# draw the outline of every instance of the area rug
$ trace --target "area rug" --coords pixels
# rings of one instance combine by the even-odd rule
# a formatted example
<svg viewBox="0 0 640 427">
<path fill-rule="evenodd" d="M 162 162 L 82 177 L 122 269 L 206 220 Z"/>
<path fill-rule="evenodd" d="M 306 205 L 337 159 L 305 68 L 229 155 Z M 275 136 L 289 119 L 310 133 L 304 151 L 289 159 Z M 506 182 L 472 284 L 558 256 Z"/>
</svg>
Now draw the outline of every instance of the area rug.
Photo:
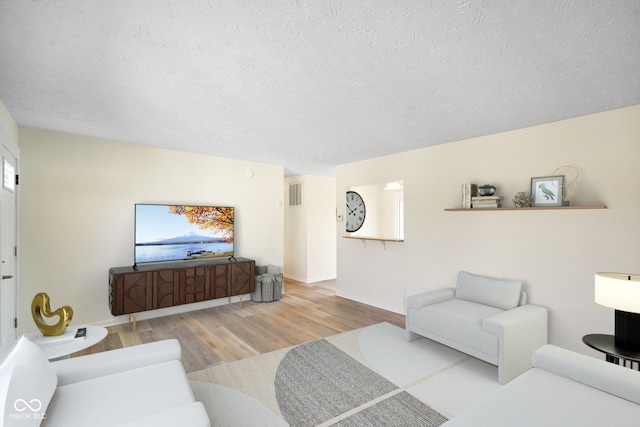
<svg viewBox="0 0 640 427">
<path fill-rule="evenodd" d="M 404 330 L 387 322 L 246 359 L 188 374 L 196 399 L 204 403 L 214 426 L 364 426 L 437 426 L 499 387 L 496 368 L 429 340 L 422 339 L 409 343 L 404 340 Z"/>
</svg>

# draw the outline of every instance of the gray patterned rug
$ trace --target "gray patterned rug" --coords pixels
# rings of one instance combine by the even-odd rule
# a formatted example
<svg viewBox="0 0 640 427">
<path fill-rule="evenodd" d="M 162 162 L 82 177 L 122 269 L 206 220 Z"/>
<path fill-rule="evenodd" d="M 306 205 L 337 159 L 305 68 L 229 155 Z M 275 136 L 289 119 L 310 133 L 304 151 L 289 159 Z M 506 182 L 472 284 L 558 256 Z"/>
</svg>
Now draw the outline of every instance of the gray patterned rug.
<svg viewBox="0 0 640 427">
<path fill-rule="evenodd" d="M 438 426 L 448 420 L 447 419 L 407 393 L 394 394 L 398 387 L 360 363 L 327 341 L 323 339 L 296 346 L 287 353 L 279 365 L 276 373 L 275 384 L 276 397 L 282 414 L 287 422 L 292 426 L 304 427 L 317 425 L 337 417 L 381 397 L 386 397 L 380 402 L 370 406 L 338 423 L 337 425 L 350 426 L 375 425 L 386 426 Z"/>
<path fill-rule="evenodd" d="M 382 323 L 365 328 L 336 335 L 320 340 L 212 367 L 188 374 L 195 397 L 204 404 L 213 425 L 238 427 L 335 426 L 438 426 L 497 388 L 497 368 L 429 340 L 405 341 L 404 330 L 393 325 Z"/>
</svg>

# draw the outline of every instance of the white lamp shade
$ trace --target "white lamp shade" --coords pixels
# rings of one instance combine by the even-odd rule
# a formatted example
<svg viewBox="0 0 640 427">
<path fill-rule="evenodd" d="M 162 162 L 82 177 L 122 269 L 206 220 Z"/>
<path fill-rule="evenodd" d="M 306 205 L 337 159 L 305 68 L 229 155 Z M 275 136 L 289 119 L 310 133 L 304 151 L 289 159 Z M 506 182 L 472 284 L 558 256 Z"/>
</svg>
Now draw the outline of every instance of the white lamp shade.
<svg viewBox="0 0 640 427">
<path fill-rule="evenodd" d="M 627 274 L 621 273 L 595 273 L 595 302 L 601 305 L 622 311 L 633 313 L 640 313 L 640 275 Z"/>
</svg>

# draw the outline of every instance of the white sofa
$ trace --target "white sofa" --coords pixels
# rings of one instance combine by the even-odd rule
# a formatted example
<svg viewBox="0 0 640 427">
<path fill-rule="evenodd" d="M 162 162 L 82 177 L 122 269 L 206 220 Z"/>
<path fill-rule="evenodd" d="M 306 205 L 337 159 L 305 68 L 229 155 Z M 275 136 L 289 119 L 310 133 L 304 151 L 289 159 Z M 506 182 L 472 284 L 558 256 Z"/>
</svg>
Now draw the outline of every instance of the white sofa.
<svg viewBox="0 0 640 427">
<path fill-rule="evenodd" d="M 533 368 L 453 418 L 442 426 L 448 427 L 467 426 L 482 427 L 541 427 L 564 427 L 569 426 L 592 427 L 614 426 L 619 427 L 637 427 L 640 423 L 640 372 L 550 345 L 544 345 L 533 354 Z"/>
<path fill-rule="evenodd" d="M 422 336 L 451 347 L 492 364 L 498 366 L 498 379 L 501 384 L 507 383 L 531 367 L 531 356 L 536 349 L 547 343 L 547 310 L 542 307 L 526 304 L 526 293 L 522 291 L 523 281 L 500 279 L 477 275 L 462 271 L 458 275 L 457 288 L 446 288 L 406 297 L 406 340 L 412 341 Z"/>
<path fill-rule="evenodd" d="M 202 403 L 196 402 L 180 360 L 181 350 L 177 340 L 167 340 L 52 362 L 48 360 L 42 351 L 26 337 L 21 337 L 7 353 L 0 366 L 0 394 L 2 405 L 3 426 L 29 427 L 41 425 L 46 427 L 65 426 L 130 426 L 147 427 L 187 425 L 197 427 L 210 427 L 209 418 Z"/>
</svg>

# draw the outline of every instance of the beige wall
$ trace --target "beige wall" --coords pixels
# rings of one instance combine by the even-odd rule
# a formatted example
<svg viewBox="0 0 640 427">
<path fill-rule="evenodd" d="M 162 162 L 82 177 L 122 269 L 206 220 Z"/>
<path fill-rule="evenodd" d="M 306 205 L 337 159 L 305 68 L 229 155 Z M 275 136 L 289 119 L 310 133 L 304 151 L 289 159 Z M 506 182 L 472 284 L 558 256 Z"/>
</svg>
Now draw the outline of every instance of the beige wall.
<svg viewBox="0 0 640 427">
<path fill-rule="evenodd" d="M 283 210 L 282 206 L 283 168 L 278 166 L 219 158 L 39 130 L 19 128 L 19 138 L 22 160 L 20 218 L 20 280 L 19 319 L 22 330 L 34 330 L 30 314 L 30 302 L 35 293 L 45 291 L 50 295 L 53 307 L 70 304 L 74 310 L 74 324 L 103 323 L 126 320 L 112 318 L 108 308 L 108 271 L 111 267 L 133 265 L 134 203 L 181 203 L 230 205 L 236 208 L 235 256 L 255 259 L 258 264 L 270 263 L 279 265 L 283 264 Z M 247 169 L 255 171 L 252 179 L 244 176 Z M 161 315 L 167 311 L 157 310 L 150 315 Z M 200 307 L 203 303 L 191 305 Z"/>
<path fill-rule="evenodd" d="M 640 200 L 634 195 L 640 172 L 635 164 L 640 154 L 640 105 L 628 108 L 399 154 L 338 167 L 334 203 L 344 215 L 344 192 L 347 187 L 404 179 L 405 217 L 405 242 L 381 244 L 340 238 L 345 234 L 343 224 L 337 226 L 338 294 L 402 313 L 405 295 L 452 284 L 459 269 L 506 278 L 524 278 L 531 302 L 549 308 L 550 342 L 588 354 L 580 340 L 584 333 L 612 333 L 613 311 L 593 303 L 593 274 L 598 271 L 638 272 L 640 255 Z M 74 324 L 113 322 L 107 304 L 107 271 L 111 266 L 131 265 L 133 256 L 133 206 L 135 202 L 215 203 L 236 205 L 238 226 L 237 253 L 261 263 L 285 264 L 283 235 L 297 229 L 306 236 L 310 229 L 295 222 L 308 219 L 288 216 L 285 224 L 282 167 L 191 154 L 58 133 L 20 128 L 18 137 L 21 151 L 20 256 L 20 283 L 19 318 L 22 332 L 33 330 L 29 307 L 32 296 L 39 291 L 49 292 L 54 306 L 69 304 L 75 308 Z M 460 183 L 494 184 L 507 201 L 518 191 L 529 191 L 530 177 L 551 175 L 556 167 L 567 164 L 578 168 L 581 174 L 572 205 L 606 204 L 607 210 L 562 211 L 444 212 L 444 207 L 458 207 Z M 0 112 L 4 132 L 15 133 L 15 124 L 4 108 Z M 245 178 L 245 169 L 254 169 L 255 178 Z M 305 275 L 321 274 L 305 265 Z M 305 260 L 313 252 L 304 244 Z"/>
<path fill-rule="evenodd" d="M 339 212 L 344 212 L 344 192 L 350 186 L 404 179 L 405 219 L 405 242 L 387 243 L 386 248 L 376 242 L 363 243 L 357 240 L 343 239 L 344 227 L 338 227 L 338 294 L 397 312 L 404 312 L 404 299 L 406 295 L 446 286 L 454 286 L 457 272 L 462 270 L 499 277 L 524 279 L 531 303 L 549 308 L 549 342 L 585 353 L 591 352 L 580 341 L 586 333 L 613 333 L 613 310 L 596 305 L 593 300 L 594 273 L 599 271 L 640 272 L 640 199 L 637 195 L 640 171 L 637 165 L 640 154 L 640 106 L 627 108 L 529 128 L 427 148 L 338 167 L 336 200 Z M 509 203 L 517 191 L 530 191 L 530 177 L 551 176 L 556 168 L 563 165 L 571 165 L 581 172 L 571 204 L 578 205 L 605 204 L 607 210 L 444 212 L 444 208 L 459 207 L 461 183 L 494 184 Z"/>
<path fill-rule="evenodd" d="M 305 175 L 285 179 L 285 254 L 284 273 L 286 277 L 307 283 L 323 280 L 336 278 L 336 240 L 335 229 L 336 225 L 335 184 L 335 178 Z M 303 202 L 302 206 L 289 207 L 288 198 L 288 185 L 295 183 L 303 183 Z"/>
</svg>

